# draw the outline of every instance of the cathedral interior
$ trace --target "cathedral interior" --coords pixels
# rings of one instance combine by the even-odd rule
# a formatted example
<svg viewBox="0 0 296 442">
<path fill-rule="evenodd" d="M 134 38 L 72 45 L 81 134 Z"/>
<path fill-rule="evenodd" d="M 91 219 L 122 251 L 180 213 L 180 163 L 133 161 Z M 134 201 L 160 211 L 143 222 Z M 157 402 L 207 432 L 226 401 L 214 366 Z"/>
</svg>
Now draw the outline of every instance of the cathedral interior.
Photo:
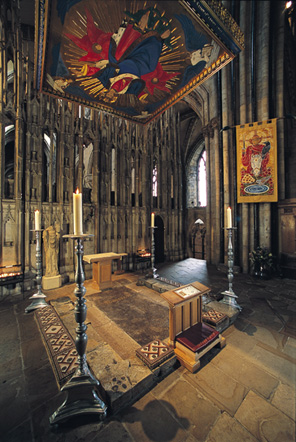
<svg viewBox="0 0 296 442">
<path fill-rule="evenodd" d="M 0 421 L 5 441 L 34 441 L 68 440 L 157 441 L 292 441 L 295 428 L 295 380 L 296 349 L 295 311 L 296 249 L 296 5 L 295 1 L 190 1 L 186 3 L 205 3 L 216 9 L 221 4 L 226 17 L 231 16 L 235 23 L 228 33 L 241 31 L 243 36 L 239 53 L 228 63 L 145 124 L 84 101 L 64 99 L 62 89 L 59 96 L 41 91 L 36 87 L 37 42 L 36 16 L 39 2 L 31 0 L 2 0 L 0 7 L 0 166 L 0 311 L 4 361 L 0 365 L 1 383 L 6 386 L 0 410 L 7 408 Z M 211 289 L 215 295 L 228 284 L 241 292 L 236 302 L 230 294 L 228 307 L 237 307 L 235 317 L 225 331 L 227 347 L 211 350 L 197 375 L 169 364 L 161 371 L 153 394 L 149 376 L 133 380 L 139 391 L 121 402 L 129 406 L 139 400 L 139 418 L 132 406 L 125 414 L 121 406 L 115 419 L 77 428 L 74 423 L 63 432 L 47 429 L 48 417 L 61 402 L 53 375 L 47 390 L 27 382 L 23 402 L 18 401 L 12 382 L 26 383 L 22 379 L 34 358 L 34 351 L 40 352 L 38 371 L 43 382 L 42 366 L 52 371 L 33 315 L 51 303 L 63 319 L 69 302 L 75 304 L 74 292 L 80 300 L 75 309 L 76 323 L 91 322 L 88 359 L 92 360 L 95 332 L 91 327 L 103 314 L 115 315 L 117 299 L 130 298 L 131 286 L 164 310 L 166 320 L 172 321 L 166 301 L 153 290 L 154 279 L 172 292 L 173 287 L 198 281 Z M 262 333 L 261 348 L 277 359 L 279 350 L 286 364 L 265 373 L 258 356 L 258 366 L 252 362 L 252 379 L 257 379 L 258 387 L 227 384 L 233 391 L 231 405 L 226 405 L 209 386 L 196 392 L 197 385 L 206 384 L 206 370 L 218 371 L 223 384 L 222 354 L 227 355 L 231 365 L 242 373 L 238 362 L 242 356 L 235 345 L 244 349 L 243 358 L 247 359 L 253 328 Z M 266 281 L 257 277 L 251 258 L 258 249 L 272 257 L 272 268 Z M 108 270 L 115 286 L 102 285 L 107 277 L 101 264 L 88 257 L 114 255 Z M 17 342 L 23 365 L 20 376 L 15 367 L 8 376 L 12 362 L 8 354 L 13 347 L 12 342 Z M 115 341 L 121 334 L 120 326 L 115 324 L 111 334 L 101 332 L 101 340 Z M 80 189 L 83 214 L 75 218 L 74 191 Z M 130 337 L 115 346 L 135 349 L 135 341 L 142 346 L 147 341 Z M 36 288 L 48 298 L 36 306 L 28 307 Z M 85 286 L 88 294 L 90 320 L 76 318 L 83 315 Z M 30 418 L 22 415 L 16 423 L 11 416 L 19 414 L 22 406 L 30 401 Z M 95 272 L 101 270 L 99 302 L 92 284 Z M 258 423 L 249 424 L 248 410 L 258 406 Z M 260 311 L 262 298 L 273 312 L 272 320 Z M 108 290 L 114 311 L 109 314 L 102 298 Z M 254 145 L 258 153 L 246 162 L 248 148 L 244 142 Z M 266 432 L 257 429 L 266 417 L 274 422 Z M 75 324 L 74 317 L 65 324 L 75 337 Z M 105 377 L 93 361 L 92 371 L 103 381 Z M 76 339 L 83 348 L 84 331 L 78 330 Z M 161 420 L 154 432 L 150 428 L 158 413 Z M 243 139 L 241 164 L 239 159 L 240 132 Z M 241 395 L 240 407 L 233 408 L 236 395 Z M 193 410 L 205 417 L 200 425 Z M 160 339 L 168 338 L 170 322 Z M 255 181 L 262 196 L 254 195 Z M 257 301 L 250 305 L 250 290 Z M 142 8 L 149 2 L 135 1 Z M 263 144 L 263 129 L 269 134 Z M 179 404 L 184 406 L 183 422 Z M 112 287 L 119 292 L 111 297 Z M 248 344 L 241 336 L 244 329 Z M 258 151 L 259 144 L 268 152 Z M 50 397 L 50 411 L 45 408 Z"/>
</svg>

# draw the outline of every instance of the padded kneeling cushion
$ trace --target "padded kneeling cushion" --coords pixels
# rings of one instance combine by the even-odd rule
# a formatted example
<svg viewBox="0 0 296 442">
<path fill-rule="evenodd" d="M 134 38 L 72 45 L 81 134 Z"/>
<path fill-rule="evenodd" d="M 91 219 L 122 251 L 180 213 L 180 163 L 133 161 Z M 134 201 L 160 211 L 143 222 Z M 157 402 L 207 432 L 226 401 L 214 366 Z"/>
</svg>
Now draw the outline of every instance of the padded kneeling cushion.
<svg viewBox="0 0 296 442">
<path fill-rule="evenodd" d="M 219 336 L 219 332 L 201 322 L 199 322 L 193 326 L 176 336 L 176 340 L 185 346 L 189 349 L 194 352 L 198 352 L 204 348 L 213 341 Z"/>
</svg>

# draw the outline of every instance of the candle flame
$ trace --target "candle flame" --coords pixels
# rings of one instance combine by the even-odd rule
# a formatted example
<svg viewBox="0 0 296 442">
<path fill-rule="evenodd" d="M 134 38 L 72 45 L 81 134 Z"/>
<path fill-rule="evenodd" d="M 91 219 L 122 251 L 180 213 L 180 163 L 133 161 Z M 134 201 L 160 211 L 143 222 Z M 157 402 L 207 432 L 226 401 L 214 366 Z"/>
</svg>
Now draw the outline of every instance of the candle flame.
<svg viewBox="0 0 296 442">
<path fill-rule="evenodd" d="M 79 192 L 79 188 L 77 188 L 75 192 L 77 194 L 81 193 Z"/>
<path fill-rule="evenodd" d="M 39 210 L 35 210 L 35 213 L 39 213 Z"/>
<path fill-rule="evenodd" d="M 20 276 L 21 274 L 20 272 L 14 273 L 15 272 L 11 272 L 9 273 L 1 273 L 0 275 L 0 279 L 3 278 L 9 277 Z"/>
</svg>

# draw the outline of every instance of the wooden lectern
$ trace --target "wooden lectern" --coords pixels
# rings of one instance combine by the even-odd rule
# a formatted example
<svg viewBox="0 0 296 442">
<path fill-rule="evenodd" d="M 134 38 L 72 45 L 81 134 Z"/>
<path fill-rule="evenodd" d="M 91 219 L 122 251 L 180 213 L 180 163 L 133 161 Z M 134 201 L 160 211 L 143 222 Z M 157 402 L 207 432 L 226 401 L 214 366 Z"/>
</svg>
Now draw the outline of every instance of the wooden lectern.
<svg viewBox="0 0 296 442">
<path fill-rule="evenodd" d="M 174 348 L 175 354 L 182 365 L 186 367 L 189 371 L 194 372 L 200 367 L 200 358 L 216 345 L 219 344 L 221 348 L 225 346 L 226 342 L 224 338 L 213 328 L 202 322 L 202 296 L 209 293 L 210 289 L 197 281 L 192 283 L 161 294 L 161 296 L 169 303 L 169 345 Z"/>
</svg>

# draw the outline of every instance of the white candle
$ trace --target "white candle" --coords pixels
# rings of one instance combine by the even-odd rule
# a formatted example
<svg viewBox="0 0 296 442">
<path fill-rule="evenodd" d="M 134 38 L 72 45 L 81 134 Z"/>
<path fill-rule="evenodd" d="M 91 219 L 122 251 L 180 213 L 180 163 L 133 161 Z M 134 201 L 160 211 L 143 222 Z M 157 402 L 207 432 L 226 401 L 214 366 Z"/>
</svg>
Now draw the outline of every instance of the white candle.
<svg viewBox="0 0 296 442">
<path fill-rule="evenodd" d="M 40 218 L 40 214 L 39 210 L 36 210 L 35 213 L 35 230 L 40 230 L 41 228 Z"/>
<path fill-rule="evenodd" d="M 228 207 L 227 210 L 227 228 L 232 228 L 232 218 L 231 207 Z"/>
<path fill-rule="evenodd" d="M 74 194 L 73 192 L 73 207 L 74 227 L 74 235 L 79 235 L 83 234 L 83 230 L 82 229 L 83 225 L 82 220 L 82 194 L 80 193 L 78 188 Z"/>
<path fill-rule="evenodd" d="M 151 213 L 151 227 L 154 227 L 154 223 L 155 215 L 154 213 Z"/>
</svg>

